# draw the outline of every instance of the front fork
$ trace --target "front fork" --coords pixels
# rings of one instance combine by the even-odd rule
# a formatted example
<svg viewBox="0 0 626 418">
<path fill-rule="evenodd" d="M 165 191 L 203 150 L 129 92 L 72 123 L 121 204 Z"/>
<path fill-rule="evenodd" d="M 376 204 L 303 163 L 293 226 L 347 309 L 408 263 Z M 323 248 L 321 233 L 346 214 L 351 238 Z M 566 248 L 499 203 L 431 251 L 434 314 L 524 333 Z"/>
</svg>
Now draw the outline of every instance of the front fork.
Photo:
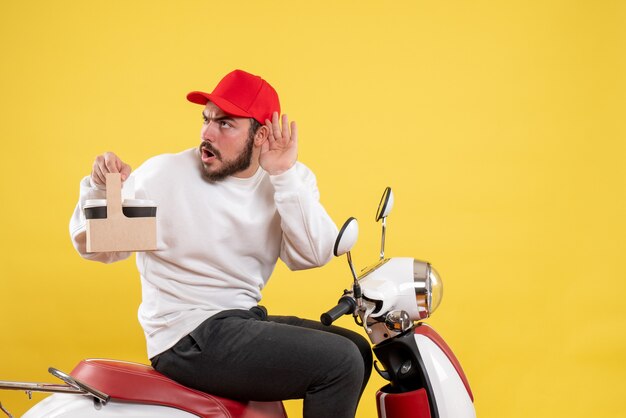
<svg viewBox="0 0 626 418">
<path fill-rule="evenodd" d="M 414 334 L 415 326 L 394 338 L 382 342 L 373 347 L 374 353 L 382 365 L 384 370 L 375 364 L 376 369 L 389 383 L 380 389 L 377 395 L 377 401 L 379 417 L 394 418 L 439 418 L 432 387 L 426 373 L 426 369 L 415 340 Z"/>
</svg>

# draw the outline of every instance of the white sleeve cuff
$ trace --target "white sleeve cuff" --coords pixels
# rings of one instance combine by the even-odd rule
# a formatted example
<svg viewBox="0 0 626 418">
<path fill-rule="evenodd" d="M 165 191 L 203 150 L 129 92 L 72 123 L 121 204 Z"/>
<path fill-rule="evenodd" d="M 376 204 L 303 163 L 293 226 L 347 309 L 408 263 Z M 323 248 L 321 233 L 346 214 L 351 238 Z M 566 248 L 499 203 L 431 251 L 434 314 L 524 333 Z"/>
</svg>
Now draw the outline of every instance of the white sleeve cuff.
<svg viewBox="0 0 626 418">
<path fill-rule="evenodd" d="M 290 192 L 294 192 L 298 190 L 302 185 L 302 181 L 297 171 L 297 162 L 291 168 L 284 172 L 278 175 L 269 175 L 270 180 L 274 187 L 275 192 L 279 193 Z"/>
</svg>

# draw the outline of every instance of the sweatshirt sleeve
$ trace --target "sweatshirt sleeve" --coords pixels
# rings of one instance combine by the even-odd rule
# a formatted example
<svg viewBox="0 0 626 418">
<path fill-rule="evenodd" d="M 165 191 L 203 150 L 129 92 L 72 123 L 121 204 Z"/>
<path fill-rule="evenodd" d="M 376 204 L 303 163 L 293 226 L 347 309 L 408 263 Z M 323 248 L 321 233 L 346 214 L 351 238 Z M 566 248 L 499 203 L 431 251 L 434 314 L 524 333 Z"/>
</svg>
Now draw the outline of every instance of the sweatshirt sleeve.
<svg viewBox="0 0 626 418">
<path fill-rule="evenodd" d="M 91 199 L 106 199 L 106 193 L 104 189 L 100 189 L 91 184 L 89 176 L 83 178 L 80 184 L 80 191 L 79 200 L 76 206 L 70 221 L 69 229 L 72 242 L 75 248 L 82 257 L 89 260 L 98 261 L 105 263 L 109 263 L 126 259 L 130 256 L 131 252 L 110 252 L 88 253 L 86 250 L 86 220 L 83 209 L 86 200 Z"/>
<path fill-rule="evenodd" d="M 269 177 L 275 189 L 275 203 L 281 219 L 282 239 L 280 257 L 291 270 L 307 269 L 324 265 L 332 258 L 332 249 L 338 232 L 337 228 L 319 201 L 319 192 L 317 188 L 315 176 L 307 167 L 300 163 L 296 163 L 291 169 L 279 175 Z"/>
</svg>

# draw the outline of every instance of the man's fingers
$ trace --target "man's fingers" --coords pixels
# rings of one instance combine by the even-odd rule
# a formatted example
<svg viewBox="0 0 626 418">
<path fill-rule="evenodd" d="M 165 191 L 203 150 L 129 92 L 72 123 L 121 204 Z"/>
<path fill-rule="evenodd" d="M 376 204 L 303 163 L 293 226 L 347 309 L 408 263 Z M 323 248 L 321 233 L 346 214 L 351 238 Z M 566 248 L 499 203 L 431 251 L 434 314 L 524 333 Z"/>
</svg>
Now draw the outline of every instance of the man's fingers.
<svg viewBox="0 0 626 418">
<path fill-rule="evenodd" d="M 292 141 L 297 141 L 297 127 L 295 121 L 289 122 L 287 114 L 283 114 L 279 121 L 279 116 L 277 112 L 272 113 L 272 121 L 266 119 L 265 123 L 269 130 L 268 138 L 271 143 L 275 143 L 282 147 L 287 145 Z"/>
<path fill-rule="evenodd" d="M 297 143 L 297 126 L 295 121 L 292 121 L 290 125 L 291 129 L 291 141 L 293 141 L 296 145 Z"/>
<path fill-rule="evenodd" d="M 119 173 L 122 167 L 122 162 L 114 153 L 108 152 L 104 154 L 105 165 L 107 169 L 107 172 L 112 173 Z"/>
<path fill-rule="evenodd" d="M 126 180 L 129 176 L 132 170 L 130 166 L 128 164 L 122 163 L 122 167 L 120 171 L 122 181 Z"/>
<path fill-rule="evenodd" d="M 278 112 L 274 112 L 272 116 L 272 130 L 273 136 L 276 141 L 280 140 L 282 136 L 280 128 L 279 118 L 278 116 Z"/>
<path fill-rule="evenodd" d="M 268 119 L 266 119 L 265 123 L 268 129 L 268 140 L 270 141 L 274 141 L 273 128 L 272 122 Z"/>
<path fill-rule="evenodd" d="M 132 170 L 130 166 L 124 162 L 112 152 L 108 152 L 102 155 L 97 156 L 94 162 L 91 177 L 96 184 L 102 185 L 106 185 L 106 173 L 120 173 L 122 181 L 126 180 L 129 176 Z"/>
<path fill-rule="evenodd" d="M 91 176 L 94 183 L 102 185 L 105 185 L 105 180 L 98 165 L 94 163 Z"/>
<path fill-rule="evenodd" d="M 283 114 L 282 117 L 282 131 L 281 135 L 282 139 L 286 142 L 288 142 L 290 137 L 289 126 L 288 118 L 287 114 Z"/>
<path fill-rule="evenodd" d="M 105 184 L 105 180 L 106 168 L 105 161 L 103 156 L 98 156 L 95 160 L 93 165 L 92 174 L 93 180 L 97 183 L 103 185 Z"/>
<path fill-rule="evenodd" d="M 259 157 L 259 162 L 262 168 L 271 174 L 279 174 L 291 168 L 297 160 L 297 143 L 298 137 L 297 126 L 295 121 L 289 122 L 288 116 L 284 113 L 279 119 L 279 114 L 275 111 L 272 115 L 272 120 L 266 119 L 264 124 L 270 129 L 266 139 L 261 145 L 261 151 Z"/>
</svg>

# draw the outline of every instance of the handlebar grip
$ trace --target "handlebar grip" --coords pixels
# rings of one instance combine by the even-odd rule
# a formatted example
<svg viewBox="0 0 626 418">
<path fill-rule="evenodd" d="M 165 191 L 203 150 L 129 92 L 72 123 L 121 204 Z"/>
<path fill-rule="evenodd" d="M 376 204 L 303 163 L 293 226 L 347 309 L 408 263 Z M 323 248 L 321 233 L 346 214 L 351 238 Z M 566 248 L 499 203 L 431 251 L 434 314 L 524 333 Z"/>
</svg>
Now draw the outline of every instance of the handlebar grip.
<svg viewBox="0 0 626 418">
<path fill-rule="evenodd" d="M 356 307 L 356 303 L 353 298 L 347 296 L 343 296 L 339 301 L 337 305 L 325 313 L 321 314 L 320 320 L 324 325 L 329 326 L 336 320 L 343 315 L 353 312 Z"/>
</svg>

